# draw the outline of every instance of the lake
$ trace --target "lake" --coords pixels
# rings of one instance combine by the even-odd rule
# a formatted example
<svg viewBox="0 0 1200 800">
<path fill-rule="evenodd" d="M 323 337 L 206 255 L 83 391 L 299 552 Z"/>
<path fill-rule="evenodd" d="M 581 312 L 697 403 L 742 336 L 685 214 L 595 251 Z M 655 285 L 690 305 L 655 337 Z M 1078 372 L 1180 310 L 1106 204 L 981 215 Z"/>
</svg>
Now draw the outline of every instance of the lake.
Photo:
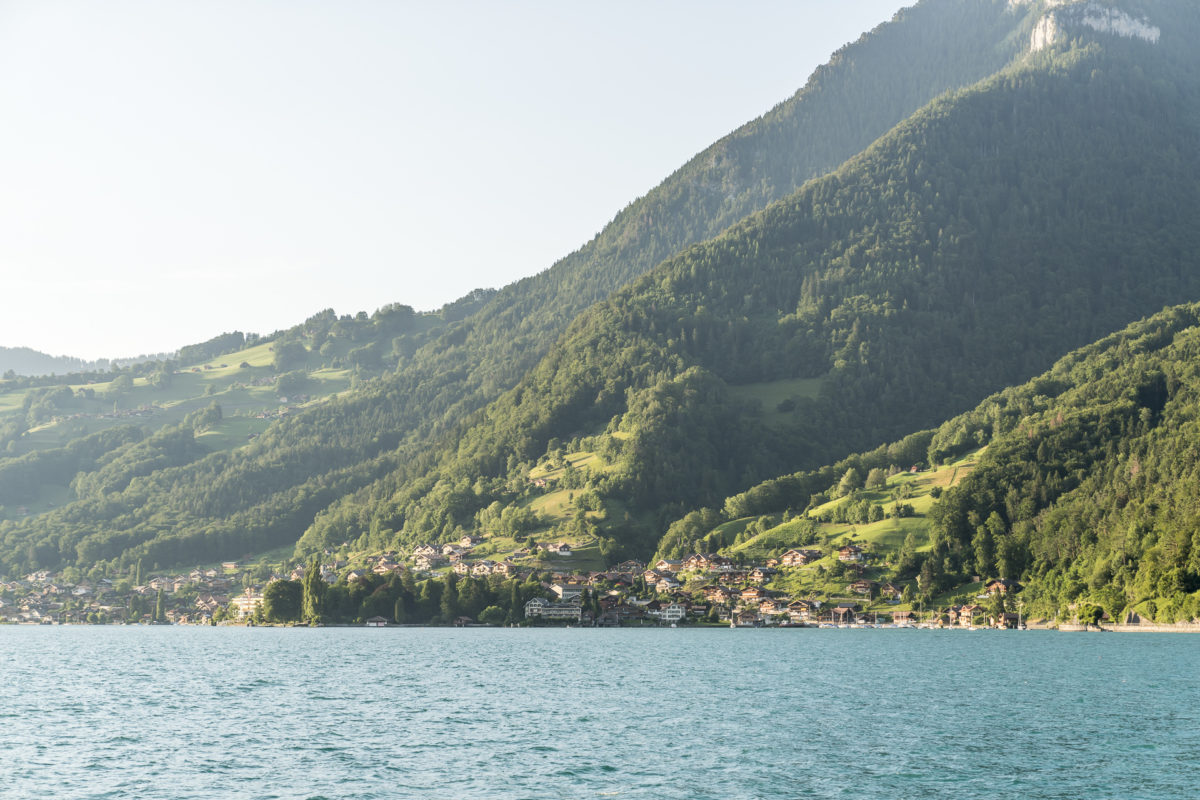
<svg viewBox="0 0 1200 800">
<path fill-rule="evenodd" d="M 325 629 L 0 626 L 0 798 L 722 798 L 1195 798 L 1200 792 L 1200 636 L 1163 634 L 1071 634 L 1030 631 L 587 629 Z"/>
</svg>

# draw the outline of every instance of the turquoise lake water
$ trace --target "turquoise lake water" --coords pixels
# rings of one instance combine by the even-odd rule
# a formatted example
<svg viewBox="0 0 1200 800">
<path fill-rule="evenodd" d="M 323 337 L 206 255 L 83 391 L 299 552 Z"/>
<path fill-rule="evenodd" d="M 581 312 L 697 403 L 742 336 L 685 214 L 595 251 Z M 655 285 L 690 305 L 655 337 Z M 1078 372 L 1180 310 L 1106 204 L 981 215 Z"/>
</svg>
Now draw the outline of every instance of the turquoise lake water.
<svg viewBox="0 0 1200 800">
<path fill-rule="evenodd" d="M 275 629 L 157 627 L 0 627 L 0 798 L 12 798 L 746 798 L 1195 798 L 1200 796 L 1200 636 L 884 630 Z"/>
</svg>

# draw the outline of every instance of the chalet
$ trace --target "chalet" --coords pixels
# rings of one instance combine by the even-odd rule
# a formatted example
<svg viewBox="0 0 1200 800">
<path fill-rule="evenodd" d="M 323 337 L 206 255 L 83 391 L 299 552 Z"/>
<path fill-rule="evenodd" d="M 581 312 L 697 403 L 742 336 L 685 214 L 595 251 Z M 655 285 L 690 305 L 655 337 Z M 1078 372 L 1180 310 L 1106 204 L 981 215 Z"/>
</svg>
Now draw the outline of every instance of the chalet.
<svg viewBox="0 0 1200 800">
<path fill-rule="evenodd" d="M 749 572 L 749 580 L 756 583 L 764 583 L 769 581 L 777 574 L 777 570 L 766 567 L 757 567 Z"/>
<path fill-rule="evenodd" d="M 570 585 L 562 583 L 555 583 L 549 589 L 557 596 L 560 601 L 581 597 L 583 588 L 578 585 Z"/>
<path fill-rule="evenodd" d="M 758 609 L 760 615 L 765 616 L 771 616 L 786 613 L 786 606 L 779 600 L 772 598 L 765 598 L 759 602 Z"/>
<path fill-rule="evenodd" d="M 907 610 L 893 612 L 893 622 L 900 627 L 912 627 L 916 621 L 916 616 L 915 612 Z"/>
<path fill-rule="evenodd" d="M 346 576 L 347 583 L 352 583 L 361 581 L 367 579 L 367 573 L 362 570 L 355 569 L 350 571 Z"/>
<path fill-rule="evenodd" d="M 651 569 L 647 569 L 642 574 L 642 578 L 647 585 L 655 584 L 664 577 L 666 577 L 666 573 Z"/>
<path fill-rule="evenodd" d="M 682 585 L 680 582 L 671 577 L 667 576 L 662 578 L 655 584 L 655 588 L 658 593 L 667 593 L 679 589 Z"/>
<path fill-rule="evenodd" d="M 1019 615 L 1005 612 L 1000 614 L 999 617 L 992 620 L 993 627 L 1004 629 L 1016 629 L 1019 624 Z"/>
<path fill-rule="evenodd" d="M 973 624 L 974 618 L 976 614 L 982 611 L 982 607 L 974 604 L 959 606 L 951 606 L 948 611 L 948 621 L 950 625 L 968 626 Z"/>
<path fill-rule="evenodd" d="M 883 599 L 896 602 L 902 599 L 902 590 L 889 581 L 880 585 L 879 590 L 879 596 Z"/>
<path fill-rule="evenodd" d="M 222 569 L 226 572 L 232 572 L 240 570 L 242 566 L 240 562 L 234 561 L 227 561 L 222 563 Z"/>
<path fill-rule="evenodd" d="M 615 570 L 619 572 L 632 573 L 636 573 L 641 571 L 644 569 L 644 565 L 640 562 L 635 560 L 627 560 L 616 565 Z"/>
<path fill-rule="evenodd" d="M 832 609 L 832 617 L 834 622 L 838 624 L 848 624 L 855 621 L 856 615 L 860 608 L 856 603 L 840 603 Z"/>
<path fill-rule="evenodd" d="M 990 582 L 986 585 L 985 590 L 988 597 L 998 594 L 1004 594 L 1019 591 L 1022 587 L 1014 581 L 1007 579 L 998 579 Z"/>
<path fill-rule="evenodd" d="M 431 570 L 444 563 L 444 560 L 438 557 L 433 557 L 422 555 L 414 558 L 414 565 L 418 570 L 425 571 Z"/>
<path fill-rule="evenodd" d="M 596 627 L 620 627 L 621 614 L 618 610 L 613 609 L 604 611 L 596 620 Z"/>
<path fill-rule="evenodd" d="M 516 574 L 518 570 L 518 566 L 508 561 L 503 561 L 495 564 L 492 569 L 492 574 L 510 577 Z"/>
<path fill-rule="evenodd" d="M 840 548 L 838 552 L 838 559 L 843 562 L 852 562 L 856 563 L 864 561 L 864 552 L 859 546 L 850 544 Z"/>
<path fill-rule="evenodd" d="M 400 564 L 396 564 L 394 560 L 385 557 L 376 561 L 376 565 L 372 566 L 370 570 L 378 575 L 391 575 L 392 572 L 401 572 L 404 568 Z"/>
<path fill-rule="evenodd" d="M 849 588 L 853 593 L 870 596 L 877 585 L 872 581 L 867 580 L 859 580 L 849 585 Z"/>
<path fill-rule="evenodd" d="M 302 565 L 294 568 L 290 574 L 290 580 L 297 581 L 302 580 L 305 574 L 305 567 Z"/>
<path fill-rule="evenodd" d="M 461 556 L 466 550 L 458 544 L 447 543 L 442 546 L 441 550 L 442 556 L 451 556 L 456 554 Z"/>
<path fill-rule="evenodd" d="M 422 556 L 433 557 L 437 556 L 440 552 L 439 549 L 429 544 L 422 544 L 413 549 L 412 555 L 414 558 Z"/>
<path fill-rule="evenodd" d="M 739 612 L 732 617 L 731 621 L 738 627 L 752 627 L 760 624 L 760 620 L 757 611 L 747 609 Z"/>
<path fill-rule="evenodd" d="M 767 591 L 760 587 L 754 586 L 743 589 L 739 596 L 742 602 L 748 602 L 757 603 L 768 597 Z"/>
<path fill-rule="evenodd" d="M 201 612 L 212 614 L 228 603 L 228 598 L 221 596 L 215 596 L 211 594 L 205 594 L 197 597 L 194 603 L 195 608 Z"/>
<path fill-rule="evenodd" d="M 471 566 L 467 561 L 460 560 L 453 564 L 453 572 L 458 575 L 463 576 L 470 574 L 471 570 Z"/>
<path fill-rule="evenodd" d="M 471 569 L 471 574 L 474 576 L 486 576 L 491 574 L 495 565 L 495 562 L 484 559 L 475 563 Z"/>
<path fill-rule="evenodd" d="M 469 535 L 464 535 L 459 541 L 459 545 L 465 549 L 469 549 L 473 548 L 482 542 L 482 538 Z"/>
<path fill-rule="evenodd" d="M 779 556 L 779 562 L 780 566 L 803 566 L 811 563 L 821 557 L 821 551 L 797 551 L 797 549 L 793 549 Z"/>
<path fill-rule="evenodd" d="M 703 554 L 696 553 L 690 556 L 682 562 L 681 568 L 685 570 L 696 571 L 714 571 L 731 567 L 733 563 L 732 560 L 727 557 L 711 553 Z"/>
<path fill-rule="evenodd" d="M 659 572 L 667 572 L 674 573 L 679 571 L 682 567 L 682 562 L 678 560 L 666 559 L 661 559 L 653 565 L 653 569 Z"/>
<path fill-rule="evenodd" d="M 452 564 L 457 564 L 465 561 L 466 553 L 455 550 L 451 552 L 448 557 L 448 561 Z"/>
<path fill-rule="evenodd" d="M 787 613 L 791 621 L 795 622 L 808 621 L 812 615 L 812 604 L 804 600 L 795 600 L 787 605 Z"/>
<path fill-rule="evenodd" d="M 727 588 L 722 586 L 712 586 L 704 588 L 704 598 L 710 602 L 725 603 L 731 601 L 734 596 L 733 592 Z"/>
</svg>

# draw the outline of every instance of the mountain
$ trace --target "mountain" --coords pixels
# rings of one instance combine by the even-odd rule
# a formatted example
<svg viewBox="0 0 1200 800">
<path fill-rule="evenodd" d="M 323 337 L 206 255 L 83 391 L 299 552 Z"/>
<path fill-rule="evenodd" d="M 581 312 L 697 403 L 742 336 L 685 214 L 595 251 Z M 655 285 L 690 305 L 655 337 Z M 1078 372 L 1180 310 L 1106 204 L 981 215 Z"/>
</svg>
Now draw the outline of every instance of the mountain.
<svg viewBox="0 0 1200 800">
<path fill-rule="evenodd" d="M 1200 501 L 1194 491 L 1200 472 L 1195 444 L 1200 434 L 1200 303 L 1171 307 L 1069 354 L 1036 378 L 988 397 L 975 408 L 933 429 L 819 469 L 775 478 L 727 499 L 718 511 L 693 512 L 672 525 L 658 552 L 664 557 L 678 557 L 690 549 L 705 548 L 766 558 L 792 547 L 845 544 L 847 536 L 870 548 L 878 567 L 869 570 L 870 577 L 908 586 L 914 607 L 921 600 L 929 609 L 958 598 L 967 603 L 991 580 L 1017 581 L 1027 615 L 1069 619 L 1089 604 L 1117 619 L 1130 612 L 1161 623 L 1200 618 Z M 789 576 L 811 590 L 826 578 L 822 569 Z M 935 471 L 908 475 L 908 464 L 927 464 Z M 910 517 L 898 519 L 892 510 L 908 502 Z M 888 509 L 878 514 L 857 516 L 858 507 Z M 847 473 L 859 477 L 856 486 L 847 487 Z"/>
<path fill-rule="evenodd" d="M 105 369 L 110 365 L 107 360 L 93 362 L 67 356 L 53 356 L 25 347 L 0 347 L 0 373 L 7 378 L 18 376 L 31 376 L 74 373 L 97 369 Z"/>
<path fill-rule="evenodd" d="M 409 465 L 322 515 L 302 540 L 302 548 L 323 547 L 356 531 L 372 531 L 371 544 L 409 544 L 474 528 L 484 506 L 529 504 L 521 479 L 541 460 L 561 460 L 560 449 L 599 456 L 575 487 L 612 504 L 594 526 L 581 519 L 575 527 L 638 549 L 674 508 L 707 504 L 773 473 L 819 464 L 934 423 L 1048 367 L 1065 351 L 1178 299 L 1200 296 L 1194 219 L 1199 211 L 1196 62 L 1186 38 L 1196 30 L 1197 14 L 1182 4 L 1155 4 L 1156 37 L 1119 35 L 1049 12 L 1064 35 L 1050 44 L 1031 34 L 1036 50 L 991 78 L 933 101 L 846 164 L 710 241 L 691 247 L 580 316 L 542 362 L 437 458 L 437 466 Z M 775 408 L 754 408 L 746 400 L 784 392 Z"/>
<path fill-rule="evenodd" d="M 83 465 L 63 486 L 63 502 L 31 518 L 0 523 L 0 561 L 13 571 L 38 566 L 208 561 L 300 542 L 301 553 L 352 538 L 372 546 L 410 544 L 495 524 L 513 533 L 576 533 L 611 556 L 620 547 L 646 552 L 674 513 L 799 466 L 815 466 L 957 413 L 1003 385 L 1027 379 L 1067 350 L 1169 302 L 1195 295 L 1196 129 L 1195 12 L 1181 3 L 1073 6 L 939 0 L 922 3 L 838 53 L 795 97 L 707 150 L 621 214 L 593 241 L 549 270 L 491 295 L 483 292 L 428 329 L 355 343 L 371 327 L 321 315 L 270 343 L 280 353 L 300 347 L 301 375 L 329 349 L 363 376 L 335 396 L 264 428 L 251 443 L 214 452 L 187 446 L 187 427 L 121 443 Z M 563 490 L 553 506 L 530 488 L 538 469 Z M 854 156 L 826 177 L 804 181 Z"/>
</svg>

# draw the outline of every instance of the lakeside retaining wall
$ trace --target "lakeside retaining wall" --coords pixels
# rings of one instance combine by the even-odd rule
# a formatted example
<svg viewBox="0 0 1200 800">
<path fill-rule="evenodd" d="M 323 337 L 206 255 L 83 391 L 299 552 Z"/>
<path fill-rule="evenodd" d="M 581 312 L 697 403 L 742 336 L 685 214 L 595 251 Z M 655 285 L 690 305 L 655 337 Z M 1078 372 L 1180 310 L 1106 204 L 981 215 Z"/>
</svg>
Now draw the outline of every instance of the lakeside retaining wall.
<svg viewBox="0 0 1200 800">
<path fill-rule="evenodd" d="M 1130 625 L 1122 624 L 1109 624 L 1098 626 L 1089 626 L 1078 624 L 1062 623 L 1057 626 L 1057 630 L 1064 632 L 1082 632 L 1086 631 L 1101 632 L 1144 633 L 1200 633 L 1200 624 L 1194 623 L 1158 624 L 1150 623 L 1134 624 Z M 1054 626 L 1036 626 L 1041 629 L 1054 629 Z M 1035 627 L 1031 624 L 1030 629 Z"/>
</svg>

